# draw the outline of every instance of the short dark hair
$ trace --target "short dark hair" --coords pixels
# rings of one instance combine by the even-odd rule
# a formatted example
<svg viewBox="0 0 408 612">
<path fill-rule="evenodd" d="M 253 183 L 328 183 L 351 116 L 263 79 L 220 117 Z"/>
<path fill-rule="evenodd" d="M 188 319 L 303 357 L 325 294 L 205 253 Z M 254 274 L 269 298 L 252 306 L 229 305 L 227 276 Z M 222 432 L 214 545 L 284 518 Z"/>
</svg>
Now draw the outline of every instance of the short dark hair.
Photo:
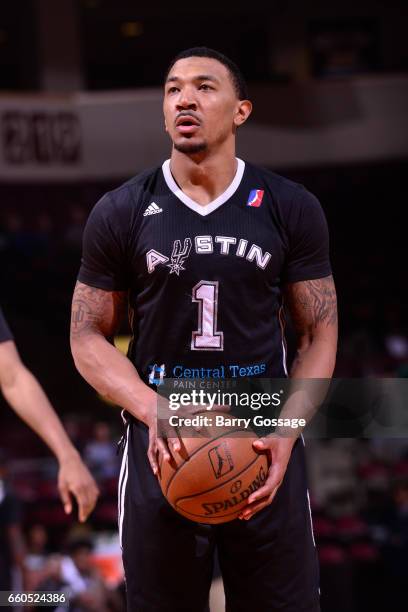
<svg viewBox="0 0 408 612">
<path fill-rule="evenodd" d="M 87 549 L 91 553 L 94 547 L 91 539 L 85 536 L 78 536 L 67 543 L 67 552 L 72 555 L 83 549 Z"/>
<path fill-rule="evenodd" d="M 193 47 L 180 52 L 171 61 L 165 75 L 165 82 L 174 65 L 177 61 L 191 57 L 205 57 L 217 60 L 226 67 L 229 72 L 233 85 L 237 95 L 238 99 L 243 100 L 248 99 L 248 91 L 245 79 L 241 71 L 235 63 L 222 53 L 213 49 L 203 46 L 199 47 Z"/>
</svg>

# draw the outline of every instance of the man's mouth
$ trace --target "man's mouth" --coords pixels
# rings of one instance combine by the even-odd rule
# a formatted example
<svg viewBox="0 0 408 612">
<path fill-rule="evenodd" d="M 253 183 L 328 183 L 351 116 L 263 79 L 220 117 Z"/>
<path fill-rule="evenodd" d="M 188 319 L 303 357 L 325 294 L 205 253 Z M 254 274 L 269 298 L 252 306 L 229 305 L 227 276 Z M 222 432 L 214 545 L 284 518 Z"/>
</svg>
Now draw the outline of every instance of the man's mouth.
<svg viewBox="0 0 408 612">
<path fill-rule="evenodd" d="M 184 115 L 179 117 L 176 121 L 176 128 L 180 133 L 185 134 L 190 134 L 196 131 L 200 127 L 200 123 L 197 119 L 193 117 L 188 115 Z"/>
</svg>

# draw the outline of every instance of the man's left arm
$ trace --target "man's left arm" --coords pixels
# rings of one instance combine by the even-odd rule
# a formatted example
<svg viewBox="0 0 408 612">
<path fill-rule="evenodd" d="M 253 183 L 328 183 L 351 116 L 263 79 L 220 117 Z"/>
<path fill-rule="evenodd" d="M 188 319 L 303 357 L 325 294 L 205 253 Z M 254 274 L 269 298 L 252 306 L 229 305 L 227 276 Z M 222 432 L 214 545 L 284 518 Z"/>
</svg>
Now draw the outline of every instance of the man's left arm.
<svg viewBox="0 0 408 612">
<path fill-rule="evenodd" d="M 285 300 L 294 325 L 297 337 L 297 350 L 290 374 L 291 378 L 297 379 L 318 378 L 331 378 L 334 370 L 336 357 L 338 328 L 337 323 L 337 300 L 333 277 L 329 276 L 324 278 L 288 284 L 285 289 Z"/>
<path fill-rule="evenodd" d="M 332 275 L 319 279 L 302 281 L 286 284 L 284 291 L 284 299 L 291 316 L 297 337 L 297 350 L 290 374 L 291 379 L 330 379 L 334 371 L 337 347 L 337 304 L 335 287 Z M 274 435 L 258 439 L 253 446 L 259 451 L 266 451 L 269 455 L 270 467 L 266 483 L 248 498 L 248 505 L 239 517 L 248 520 L 257 512 L 271 503 L 284 477 L 294 444 L 298 436 Z M 291 410 L 290 405 L 285 405 L 282 412 Z M 296 407 L 296 396 L 293 403 Z"/>
</svg>

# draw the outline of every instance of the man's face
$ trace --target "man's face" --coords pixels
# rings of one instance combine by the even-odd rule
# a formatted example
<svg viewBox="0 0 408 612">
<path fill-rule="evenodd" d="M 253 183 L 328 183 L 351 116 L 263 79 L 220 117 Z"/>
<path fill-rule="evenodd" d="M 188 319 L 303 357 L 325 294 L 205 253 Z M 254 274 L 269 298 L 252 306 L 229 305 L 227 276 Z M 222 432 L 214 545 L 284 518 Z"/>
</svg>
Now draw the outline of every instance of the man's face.
<svg viewBox="0 0 408 612">
<path fill-rule="evenodd" d="M 208 150 L 232 137 L 237 126 L 242 122 L 239 111 L 241 103 L 238 99 L 229 72 L 226 67 L 215 59 L 202 57 L 192 57 L 177 61 L 172 68 L 165 83 L 164 100 L 163 108 L 166 128 L 173 142 L 175 149 L 187 154 L 192 154 Z"/>
<path fill-rule="evenodd" d="M 80 572 L 85 574 L 90 572 L 92 566 L 91 559 L 91 550 L 87 547 L 81 547 L 72 554 L 72 558 L 76 566 Z"/>
</svg>

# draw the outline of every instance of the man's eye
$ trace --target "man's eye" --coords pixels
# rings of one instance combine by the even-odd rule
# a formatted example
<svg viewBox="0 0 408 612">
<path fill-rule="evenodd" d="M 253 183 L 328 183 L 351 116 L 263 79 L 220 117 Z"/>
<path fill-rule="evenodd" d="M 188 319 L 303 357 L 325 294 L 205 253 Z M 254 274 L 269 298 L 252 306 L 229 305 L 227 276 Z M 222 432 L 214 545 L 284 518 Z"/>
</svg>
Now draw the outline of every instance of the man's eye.
<svg viewBox="0 0 408 612">
<path fill-rule="evenodd" d="M 177 87 L 171 87 L 168 89 L 168 93 L 173 93 L 179 90 L 178 89 Z"/>
<path fill-rule="evenodd" d="M 206 84 L 201 84 L 199 88 L 199 89 L 206 90 L 210 90 L 213 88 Z"/>
</svg>

